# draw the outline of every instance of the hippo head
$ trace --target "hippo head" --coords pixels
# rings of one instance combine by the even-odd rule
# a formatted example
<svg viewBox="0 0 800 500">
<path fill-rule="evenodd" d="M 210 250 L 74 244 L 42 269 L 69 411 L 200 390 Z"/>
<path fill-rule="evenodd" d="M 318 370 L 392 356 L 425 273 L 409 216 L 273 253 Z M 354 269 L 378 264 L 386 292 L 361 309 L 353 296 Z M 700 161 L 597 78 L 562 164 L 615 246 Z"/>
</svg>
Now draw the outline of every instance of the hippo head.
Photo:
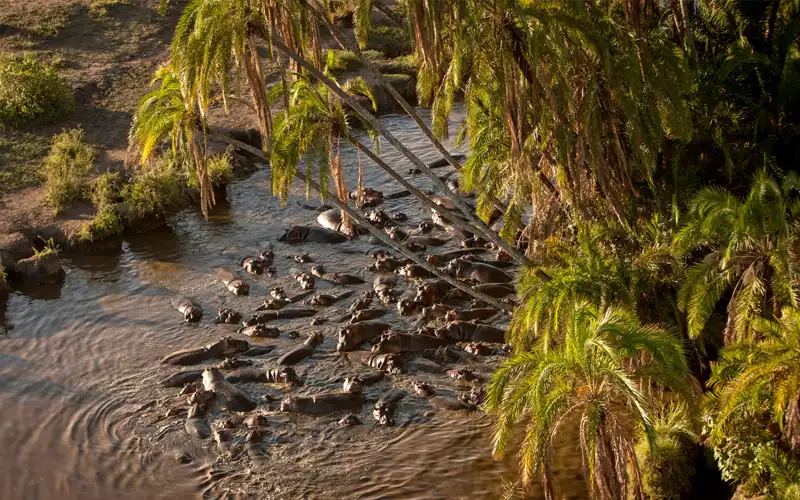
<svg viewBox="0 0 800 500">
<path fill-rule="evenodd" d="M 372 346 L 371 352 L 376 354 L 393 353 L 400 353 L 400 347 L 396 333 L 390 330 L 382 334 L 379 342 Z"/>
<path fill-rule="evenodd" d="M 430 385 L 424 382 L 420 381 L 414 381 L 413 388 L 416 394 L 422 397 L 429 398 L 436 394 Z"/>
<path fill-rule="evenodd" d="M 359 394 L 362 392 L 364 384 L 363 379 L 357 377 L 349 377 L 345 378 L 343 385 L 343 391 L 347 393 Z"/>
<path fill-rule="evenodd" d="M 413 299 L 408 297 L 404 297 L 399 300 L 397 304 L 397 311 L 400 316 L 408 316 L 414 313 L 418 305 Z"/>
<path fill-rule="evenodd" d="M 338 420 L 338 425 L 341 427 L 347 427 L 356 425 L 360 425 L 362 423 L 357 415 L 350 413 Z"/>
<path fill-rule="evenodd" d="M 493 349 L 481 343 L 477 342 L 471 342 L 464 347 L 465 351 L 471 354 L 478 356 L 485 356 L 493 354 Z"/>
<path fill-rule="evenodd" d="M 317 277 L 318 277 L 322 276 L 325 272 L 325 270 L 322 264 L 314 264 L 311 268 L 311 274 Z"/>
<path fill-rule="evenodd" d="M 202 309 L 197 306 L 190 306 L 184 309 L 184 318 L 186 322 L 199 322 L 202 317 Z"/>
<path fill-rule="evenodd" d="M 226 357 L 229 357 L 241 353 L 245 352 L 250 347 L 248 342 L 244 340 L 236 339 L 232 337 L 228 336 L 220 340 L 222 350 L 221 354 Z"/>
<path fill-rule="evenodd" d="M 319 332 L 316 332 L 309 334 L 303 344 L 310 346 L 315 347 L 323 343 L 325 338 L 323 334 Z"/>
<path fill-rule="evenodd" d="M 188 400 L 189 404 L 194 405 L 204 405 L 213 399 L 214 395 L 212 391 L 201 390 L 196 391 L 189 396 Z"/>
<path fill-rule="evenodd" d="M 261 414 L 257 414 L 249 416 L 245 419 L 244 423 L 249 428 L 256 428 L 263 427 L 267 425 L 267 419 L 265 415 Z"/>
<path fill-rule="evenodd" d="M 454 310 L 448 307 L 441 304 L 434 304 L 431 306 L 423 308 L 422 313 L 423 318 L 428 319 L 434 319 L 444 317 L 448 314 Z"/>
<path fill-rule="evenodd" d="M 252 317 L 242 322 L 243 328 L 249 327 L 258 324 L 258 317 L 256 316 L 252 316 Z"/>
<path fill-rule="evenodd" d="M 283 399 L 280 406 L 280 411 L 285 412 L 292 412 L 296 410 L 296 399 L 292 396 L 287 394 Z"/>
<path fill-rule="evenodd" d="M 447 326 L 435 329 L 434 332 L 434 336 L 438 337 L 439 338 L 445 339 L 449 338 L 449 333 L 452 326 L 452 324 L 447 325 Z"/>
<path fill-rule="evenodd" d="M 295 386 L 301 386 L 302 384 L 294 369 L 288 365 L 287 367 L 281 367 L 279 373 L 279 379 L 284 383 Z"/>
<path fill-rule="evenodd" d="M 224 377 L 220 371 L 220 370 L 214 367 L 207 367 L 203 372 L 202 376 L 204 384 L 209 383 L 220 380 L 224 380 Z"/>
<path fill-rule="evenodd" d="M 427 247 L 424 245 L 414 242 L 406 242 L 405 245 L 408 250 L 412 252 L 420 252 L 425 251 Z"/>
<path fill-rule="evenodd" d="M 307 228 L 300 226 L 293 226 L 277 239 L 280 242 L 292 242 L 301 241 L 304 239 L 308 232 Z"/>
<path fill-rule="evenodd" d="M 429 284 L 423 284 L 417 288 L 417 292 L 414 300 L 415 302 L 424 306 L 430 306 L 440 299 L 437 288 Z"/>
<path fill-rule="evenodd" d="M 405 213 L 399 212 L 392 215 L 392 220 L 393 220 L 397 222 L 403 222 L 407 220 L 408 220 L 408 217 Z"/>
<path fill-rule="evenodd" d="M 339 337 L 337 347 L 337 351 L 348 351 L 357 348 L 360 340 L 353 330 L 352 325 L 349 325 L 339 330 Z"/>
<path fill-rule="evenodd" d="M 295 277 L 302 290 L 312 290 L 315 286 L 315 279 L 313 275 L 306 273 L 301 273 L 295 276 Z"/>
<path fill-rule="evenodd" d="M 439 257 L 440 256 L 438 256 L 434 254 L 425 254 L 425 261 L 430 264 L 433 265 L 439 265 L 441 261 Z"/>
<path fill-rule="evenodd" d="M 458 396 L 458 399 L 465 403 L 472 405 L 477 406 L 481 405 L 484 401 L 486 396 L 486 392 L 484 388 L 479 386 L 475 386 L 467 393 L 463 393 Z"/>
<path fill-rule="evenodd" d="M 197 418 L 203 417 L 205 414 L 205 410 L 204 405 L 200 404 L 192 404 L 188 411 L 187 417 L 188 419 Z"/>
<path fill-rule="evenodd" d="M 393 426 L 394 422 L 393 415 L 394 405 L 390 403 L 384 403 L 379 401 L 375 405 L 373 409 L 373 417 L 380 425 L 389 426 Z"/>
<path fill-rule="evenodd" d="M 270 289 L 270 293 L 271 297 L 272 297 L 279 300 L 286 300 L 287 298 L 286 294 L 283 288 L 281 287 L 274 287 Z"/>
<path fill-rule="evenodd" d="M 232 292 L 236 295 L 249 295 L 249 285 L 244 281 L 240 280 L 236 280 L 228 285 L 232 288 Z"/>
<path fill-rule="evenodd" d="M 458 277 L 461 277 L 461 274 L 468 268 L 470 264 L 468 261 L 461 259 L 454 259 L 447 264 L 444 268 L 446 271 Z"/>
<path fill-rule="evenodd" d="M 474 380 L 477 378 L 475 374 L 471 370 L 464 368 L 454 369 L 447 371 L 448 376 L 454 379 L 458 380 L 469 381 Z"/>
<path fill-rule="evenodd" d="M 398 354 L 394 353 L 384 355 L 386 356 L 382 365 L 382 369 L 390 373 L 397 374 L 402 373 L 402 367 L 400 364 L 400 359 Z"/>
<path fill-rule="evenodd" d="M 265 250 L 259 255 L 259 259 L 265 267 L 271 265 L 274 259 L 274 252 L 271 250 Z"/>
<path fill-rule="evenodd" d="M 308 253 L 304 253 L 300 254 L 297 254 L 293 256 L 294 261 L 299 264 L 312 262 L 312 260 Z"/>
<path fill-rule="evenodd" d="M 248 273 L 253 274 L 262 274 L 264 271 L 264 262 L 260 260 L 256 260 L 247 258 L 250 259 L 243 262 L 242 266 Z"/>
<path fill-rule="evenodd" d="M 447 323 L 448 322 L 456 321 L 458 318 L 458 313 L 456 310 L 452 309 L 445 312 L 444 319 Z"/>
</svg>

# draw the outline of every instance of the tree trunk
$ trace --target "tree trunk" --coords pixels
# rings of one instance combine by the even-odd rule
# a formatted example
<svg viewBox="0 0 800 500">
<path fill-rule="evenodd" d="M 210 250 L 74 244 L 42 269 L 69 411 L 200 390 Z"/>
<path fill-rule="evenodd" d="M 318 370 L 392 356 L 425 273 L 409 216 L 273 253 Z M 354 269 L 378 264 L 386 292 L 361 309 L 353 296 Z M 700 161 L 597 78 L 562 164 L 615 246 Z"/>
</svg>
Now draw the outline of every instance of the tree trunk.
<svg viewBox="0 0 800 500">
<path fill-rule="evenodd" d="M 313 67 L 309 62 L 290 49 L 281 41 L 273 38 L 272 43 L 279 49 L 309 72 L 315 78 L 332 91 L 360 115 L 394 147 L 430 178 L 445 194 L 467 217 L 474 224 L 480 235 L 493 242 L 512 256 L 519 264 L 533 265 L 521 252 L 503 240 L 482 221 L 475 214 L 461 199 L 446 186 L 430 168 L 399 141 L 368 111 L 355 99 L 342 90 L 338 85 Z M 379 79 L 389 92 L 401 100 L 408 113 L 418 124 L 423 131 L 443 154 L 450 164 L 458 170 L 460 166 L 436 139 L 409 105 L 376 70 Z M 357 52 L 360 56 L 360 49 L 356 48 Z"/>
<path fill-rule="evenodd" d="M 382 13 L 394 23 L 399 27 L 404 28 L 405 24 L 403 18 L 393 11 L 379 0 L 375 0 L 374 4 L 373 6 Z"/>
<path fill-rule="evenodd" d="M 332 193 L 324 193 L 328 200 L 350 216 L 384 243 L 404 255 L 418 265 L 454 286 L 463 292 L 496 308 L 508 311 L 513 309 L 509 304 L 503 303 L 481 292 L 475 290 L 448 274 L 444 274 L 426 261 L 406 248 L 406 247 L 391 239 L 381 230 L 374 226 L 359 213 L 347 204 L 342 202 Z M 268 157 L 262 151 L 247 144 L 229 137 L 212 131 L 211 133 L 213 137 L 268 161 Z M 299 181 L 306 183 L 318 193 L 323 194 L 321 186 L 314 181 L 306 178 L 305 172 L 298 171 L 295 176 Z"/>
<path fill-rule="evenodd" d="M 356 102 L 356 106 L 345 100 L 352 107 L 360 114 L 399 151 L 432 180 L 435 186 L 442 190 L 447 197 L 462 211 L 475 226 L 481 236 L 501 247 L 520 264 L 533 265 L 519 250 L 503 240 L 466 206 L 466 204 L 417 157 L 394 138 L 384 127 L 374 125 L 373 121 L 377 122 L 372 115 Z M 314 13 L 323 21 L 341 47 L 355 53 L 370 72 L 376 79 L 415 122 L 431 143 L 455 170 L 460 171 L 461 165 L 454 159 L 412 107 L 371 63 L 364 58 L 358 43 L 352 44 L 345 43 L 338 29 L 323 15 L 313 6 L 309 6 Z M 315 75 L 327 86 L 331 86 Z M 320 73 L 321 78 L 327 79 Z M 368 117 L 363 112 L 368 113 Z"/>
</svg>

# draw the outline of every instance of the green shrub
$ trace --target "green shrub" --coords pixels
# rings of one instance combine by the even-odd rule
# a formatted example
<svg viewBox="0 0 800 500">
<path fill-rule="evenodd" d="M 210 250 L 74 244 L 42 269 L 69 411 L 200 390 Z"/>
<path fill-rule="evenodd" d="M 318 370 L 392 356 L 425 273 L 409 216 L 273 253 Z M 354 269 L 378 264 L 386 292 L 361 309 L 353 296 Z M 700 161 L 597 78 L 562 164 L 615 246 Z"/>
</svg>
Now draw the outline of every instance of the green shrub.
<svg viewBox="0 0 800 500">
<path fill-rule="evenodd" d="M 207 159 L 207 170 L 212 186 L 216 187 L 228 184 L 233 176 L 232 158 L 229 152 L 223 153 L 225 154 L 212 156 Z M 194 168 L 188 168 L 188 185 L 193 188 L 199 188 L 199 184 L 197 178 Z"/>
<path fill-rule="evenodd" d="M 350 51 L 342 50 L 330 50 L 328 53 L 327 66 L 330 71 L 350 71 L 361 66 L 361 62 L 357 55 Z"/>
<path fill-rule="evenodd" d="M 77 235 L 78 241 L 97 241 L 120 235 L 124 229 L 123 224 L 114 206 L 106 206 L 99 212 L 91 222 L 86 224 Z"/>
<path fill-rule="evenodd" d="M 95 179 L 90 186 L 90 198 L 93 205 L 100 211 L 117 203 L 122 201 L 122 191 L 124 187 L 124 182 L 120 172 L 105 172 Z"/>
<path fill-rule="evenodd" d="M 405 74 L 409 75 L 416 74 L 418 69 L 419 64 L 415 55 L 402 56 L 383 62 L 379 65 L 379 68 L 382 73 L 397 74 Z"/>
<path fill-rule="evenodd" d="M 33 54 L 17 55 L 0 54 L 0 127 L 19 127 L 32 124 L 49 123 L 74 112 L 74 100 L 71 88 L 67 82 L 60 77 L 52 66 L 40 61 Z"/>
<path fill-rule="evenodd" d="M 43 164 L 42 173 L 45 183 L 45 201 L 58 212 L 70 203 L 83 197 L 86 184 L 86 176 L 93 168 L 95 151 L 93 147 L 83 142 L 83 129 L 77 128 L 64 131 L 53 138 L 51 149 Z"/>
<path fill-rule="evenodd" d="M 177 168 L 173 161 L 166 159 L 162 159 L 154 165 L 137 169 L 130 184 L 126 185 L 122 193 L 123 198 L 130 204 L 130 209 L 133 215 L 138 217 L 165 216 L 184 205 L 186 198 L 186 193 L 184 189 L 185 182 L 181 172 Z"/>
<path fill-rule="evenodd" d="M 378 51 L 390 58 L 393 58 L 409 54 L 413 49 L 410 36 L 407 30 L 398 27 L 386 26 L 375 26 L 370 30 L 366 48 Z"/>
<path fill-rule="evenodd" d="M 34 253 L 33 256 L 37 258 L 41 258 L 46 257 L 52 254 L 57 254 L 60 252 L 60 248 L 55 242 L 53 238 L 46 240 L 40 237 L 40 239 L 44 242 L 44 246 L 40 251 L 35 248 L 32 249 Z"/>
</svg>

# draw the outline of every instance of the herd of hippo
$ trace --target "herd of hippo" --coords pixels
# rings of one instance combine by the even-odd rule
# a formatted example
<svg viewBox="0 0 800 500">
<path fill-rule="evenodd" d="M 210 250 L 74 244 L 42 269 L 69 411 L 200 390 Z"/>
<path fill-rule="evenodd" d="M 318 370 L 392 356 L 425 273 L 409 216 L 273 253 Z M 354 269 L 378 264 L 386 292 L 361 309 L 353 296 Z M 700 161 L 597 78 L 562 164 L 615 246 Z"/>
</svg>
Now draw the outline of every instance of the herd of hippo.
<svg viewBox="0 0 800 500">
<path fill-rule="evenodd" d="M 393 426 L 398 409 L 413 397 L 425 402 L 431 411 L 476 411 L 482 402 L 492 365 L 507 352 L 505 333 L 506 312 L 476 300 L 407 259 L 393 255 L 389 249 L 370 238 L 372 263 L 362 271 L 331 272 L 307 253 L 286 253 L 282 258 L 294 260 L 289 274 L 300 290 L 292 293 L 274 285 L 261 304 L 247 312 L 221 306 L 214 321 L 236 330 L 207 345 L 168 354 L 160 362 L 177 368 L 161 381 L 162 387 L 177 388 L 187 403 L 172 409 L 173 416 L 185 415 L 185 431 L 195 439 L 213 438 L 221 452 L 230 451 L 236 433 L 250 450 L 259 447 L 271 414 L 278 412 L 332 417 L 331 422 L 343 427 L 362 425 L 363 413 L 371 414 L 376 425 Z M 385 199 L 398 198 L 369 189 L 359 198 L 365 218 L 414 251 L 423 252 L 428 263 L 500 301 L 513 304 L 515 268 L 508 255 L 475 237 L 447 224 L 439 214 L 414 226 L 400 226 L 409 219 L 402 213 L 389 214 L 379 207 Z M 267 280 L 277 275 L 275 247 L 256 255 L 242 256 L 238 271 L 217 270 L 217 278 L 234 296 L 250 295 L 248 280 Z M 339 244 L 353 240 L 341 232 L 341 212 L 323 207 L 316 209 L 318 226 L 292 226 L 277 241 L 302 247 L 303 242 Z M 303 367 L 323 357 L 332 357 L 344 368 L 338 389 L 321 390 L 302 375 Z M 187 323 L 203 322 L 204 312 L 198 301 L 179 295 L 171 301 Z M 280 329 L 286 320 L 309 318 L 309 332 L 304 335 Z M 253 396 L 264 383 L 281 392 L 281 397 Z M 298 339 L 293 347 L 280 349 L 272 339 Z M 443 211 L 454 209 L 447 202 L 433 198 Z M 436 388 L 438 383 L 449 387 L 455 385 L 460 391 Z M 338 289 L 337 293 L 322 293 L 322 281 L 326 289 Z"/>
</svg>

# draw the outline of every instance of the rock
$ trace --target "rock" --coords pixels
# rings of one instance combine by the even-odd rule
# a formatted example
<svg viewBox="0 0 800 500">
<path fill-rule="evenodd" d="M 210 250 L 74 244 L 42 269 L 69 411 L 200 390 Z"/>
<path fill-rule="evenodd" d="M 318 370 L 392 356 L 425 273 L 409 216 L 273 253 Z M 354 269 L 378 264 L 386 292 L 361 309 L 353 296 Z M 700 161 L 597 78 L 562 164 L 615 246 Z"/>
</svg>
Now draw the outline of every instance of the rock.
<svg viewBox="0 0 800 500">
<path fill-rule="evenodd" d="M 28 257 L 33 253 L 32 244 L 28 238 L 23 233 L 17 232 L 0 235 L 0 265 L 4 266 L 9 271 L 13 271 L 15 264 L 18 260 L 24 259 Z"/>
<path fill-rule="evenodd" d="M 35 283 L 52 283 L 57 282 L 62 279 L 65 273 L 62 267 L 57 253 L 53 252 L 44 255 L 34 256 L 24 259 L 18 261 L 15 266 L 15 272 L 24 281 Z"/>
</svg>

